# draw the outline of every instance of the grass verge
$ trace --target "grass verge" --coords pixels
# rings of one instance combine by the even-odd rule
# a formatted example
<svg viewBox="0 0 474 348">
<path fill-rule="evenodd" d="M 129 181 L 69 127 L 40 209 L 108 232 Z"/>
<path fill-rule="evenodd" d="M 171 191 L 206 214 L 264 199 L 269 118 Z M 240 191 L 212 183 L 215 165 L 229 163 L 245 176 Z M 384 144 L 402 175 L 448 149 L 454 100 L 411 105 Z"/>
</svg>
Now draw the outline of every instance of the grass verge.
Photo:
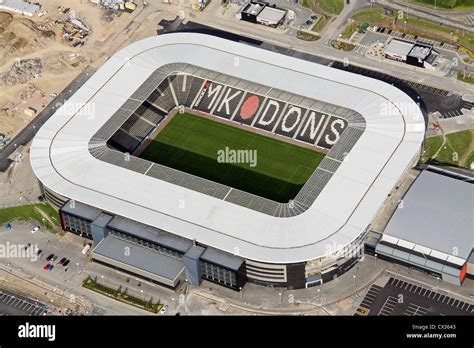
<svg viewBox="0 0 474 348">
<path fill-rule="evenodd" d="M 474 130 L 467 130 L 463 131 L 457 132 L 445 135 L 445 141 L 443 145 L 443 136 L 439 136 L 428 138 L 425 141 L 424 153 L 421 159 L 421 161 L 425 163 L 430 162 L 437 162 L 466 168 L 470 168 L 473 159 L 474 147 Z"/>
<path fill-rule="evenodd" d="M 344 0 L 318 0 L 319 5 L 324 11 L 337 15 L 341 13 L 343 9 L 344 5 Z"/>
<path fill-rule="evenodd" d="M 459 71 L 457 75 L 457 79 L 464 82 L 472 84 L 474 84 L 474 76 L 468 76 L 464 77 L 464 73 L 461 71 Z"/>
<path fill-rule="evenodd" d="M 316 41 L 320 39 L 320 36 L 314 34 L 299 30 L 296 35 L 297 38 L 301 40 L 308 41 Z"/>
<path fill-rule="evenodd" d="M 101 284 L 100 284 L 90 277 L 87 277 L 83 282 L 82 286 L 88 289 L 116 300 L 133 306 L 156 314 L 160 311 L 163 305 L 159 303 L 154 303 L 150 300 L 151 301 L 146 301 L 137 297 L 129 295 L 125 292 L 121 291 L 120 289 L 116 290 Z"/>
<path fill-rule="evenodd" d="M 408 0 L 408 1 L 416 4 L 425 6 L 433 9 L 440 10 L 462 11 L 469 10 L 474 10 L 474 0 Z"/>
<path fill-rule="evenodd" d="M 382 8 L 372 8 L 356 12 L 352 17 L 357 25 L 367 23 L 372 26 L 380 26 L 395 29 L 402 32 L 452 44 L 456 44 L 461 45 L 471 52 L 474 51 L 474 35 L 472 34 L 461 31 L 457 32 L 455 30 L 436 23 L 416 18 L 415 16 L 408 15 L 398 19 L 398 13 L 391 16 L 385 15 Z"/>
<path fill-rule="evenodd" d="M 27 221 L 31 220 L 36 221 L 39 225 L 51 230 L 55 230 L 59 225 L 59 218 L 58 214 L 54 208 L 47 203 L 39 203 L 39 204 L 5 208 L 0 210 L 0 224 L 4 224 L 13 221 Z"/>
</svg>

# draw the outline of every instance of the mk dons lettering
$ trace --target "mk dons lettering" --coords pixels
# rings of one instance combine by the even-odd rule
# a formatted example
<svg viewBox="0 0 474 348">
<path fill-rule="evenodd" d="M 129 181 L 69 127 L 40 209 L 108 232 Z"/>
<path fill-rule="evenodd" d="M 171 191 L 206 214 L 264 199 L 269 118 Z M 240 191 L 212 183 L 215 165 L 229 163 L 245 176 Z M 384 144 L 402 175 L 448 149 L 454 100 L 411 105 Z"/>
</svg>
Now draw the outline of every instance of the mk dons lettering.
<svg viewBox="0 0 474 348">
<path fill-rule="evenodd" d="M 195 77 L 189 76 L 180 79 L 179 83 L 169 79 L 170 84 L 178 84 L 174 90 L 186 95 L 185 106 L 190 106 L 193 100 L 192 108 L 214 116 L 224 118 L 240 124 L 244 124 L 270 132 L 329 149 L 337 142 L 347 126 L 347 121 L 344 119 L 260 95 L 240 89 L 224 85 L 216 82 Z M 165 89 L 160 86 L 161 91 Z"/>
<path fill-rule="evenodd" d="M 230 110 L 229 102 L 238 96 L 243 92 L 239 90 L 236 90 L 235 93 L 231 94 L 234 90 L 230 88 L 229 88 L 226 93 L 225 97 L 222 100 L 217 110 L 219 113 L 222 109 L 224 105 L 225 107 L 225 113 L 228 115 L 230 115 L 231 111 Z"/>
</svg>

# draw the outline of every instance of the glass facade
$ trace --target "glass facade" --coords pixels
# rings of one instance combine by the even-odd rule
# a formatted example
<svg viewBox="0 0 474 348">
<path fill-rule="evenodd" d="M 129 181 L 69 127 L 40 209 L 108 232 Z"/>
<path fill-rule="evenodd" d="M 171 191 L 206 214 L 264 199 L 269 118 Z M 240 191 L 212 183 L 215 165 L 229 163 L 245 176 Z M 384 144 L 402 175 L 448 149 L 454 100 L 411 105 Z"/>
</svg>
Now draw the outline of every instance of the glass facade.
<svg viewBox="0 0 474 348">
<path fill-rule="evenodd" d="M 87 238 L 92 239 L 91 228 L 91 222 L 87 220 L 68 214 L 61 212 L 62 220 L 64 229 L 66 230 Z"/>
<path fill-rule="evenodd" d="M 238 288 L 236 272 L 220 267 L 214 264 L 203 261 L 201 261 L 202 278 L 217 283 L 222 284 L 222 285 L 236 289 Z"/>
<path fill-rule="evenodd" d="M 114 236 L 120 239 L 128 241 L 137 245 L 143 246 L 165 255 L 181 260 L 183 255 L 180 253 L 152 242 L 138 238 L 128 234 L 124 233 L 111 229 L 109 229 L 109 234 Z"/>
</svg>

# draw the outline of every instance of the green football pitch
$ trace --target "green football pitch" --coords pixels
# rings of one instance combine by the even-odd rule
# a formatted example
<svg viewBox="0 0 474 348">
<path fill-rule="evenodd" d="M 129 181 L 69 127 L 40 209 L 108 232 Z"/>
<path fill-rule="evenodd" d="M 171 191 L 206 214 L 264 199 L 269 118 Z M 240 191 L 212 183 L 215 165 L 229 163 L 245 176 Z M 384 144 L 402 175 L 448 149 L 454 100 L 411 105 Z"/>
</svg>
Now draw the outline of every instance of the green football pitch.
<svg viewBox="0 0 474 348">
<path fill-rule="evenodd" d="M 279 202 L 287 202 L 295 196 L 322 160 L 325 155 L 318 152 L 217 122 L 198 116 L 187 113 L 174 115 L 175 116 L 148 146 L 139 157 L 191 174 Z M 251 150 L 246 157 L 240 157 L 251 163 L 233 163 L 237 156 L 232 157 L 232 150 Z M 249 153 L 256 154 L 254 158 Z M 227 163 L 222 163 L 223 158 Z"/>
</svg>

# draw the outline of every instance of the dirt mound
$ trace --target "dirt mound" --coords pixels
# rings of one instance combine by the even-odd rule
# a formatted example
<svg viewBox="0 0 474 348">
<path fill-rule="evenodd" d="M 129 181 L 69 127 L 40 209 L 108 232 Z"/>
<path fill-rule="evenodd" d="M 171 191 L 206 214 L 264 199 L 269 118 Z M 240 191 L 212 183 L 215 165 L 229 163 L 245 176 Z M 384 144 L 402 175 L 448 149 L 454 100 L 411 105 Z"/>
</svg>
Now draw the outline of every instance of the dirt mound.
<svg viewBox="0 0 474 348">
<path fill-rule="evenodd" d="M 9 13 L 5 12 L 0 12 L 0 30 L 5 28 L 8 27 L 13 20 L 13 15 Z"/>
<path fill-rule="evenodd" d="M 0 76 L 0 84 L 11 86 L 27 82 L 33 79 L 37 79 L 41 74 L 43 67 L 41 59 L 36 58 L 34 59 L 28 59 L 16 61 L 9 70 Z"/>
<path fill-rule="evenodd" d="M 20 18 L 14 17 L 10 14 L 5 12 L 0 12 L 0 52 L 3 52 L 0 56 L 0 66 L 6 63 L 11 58 L 29 54 L 44 48 L 54 42 L 56 38 L 55 32 L 50 30 L 41 31 L 32 20 L 25 18 Z"/>
</svg>

